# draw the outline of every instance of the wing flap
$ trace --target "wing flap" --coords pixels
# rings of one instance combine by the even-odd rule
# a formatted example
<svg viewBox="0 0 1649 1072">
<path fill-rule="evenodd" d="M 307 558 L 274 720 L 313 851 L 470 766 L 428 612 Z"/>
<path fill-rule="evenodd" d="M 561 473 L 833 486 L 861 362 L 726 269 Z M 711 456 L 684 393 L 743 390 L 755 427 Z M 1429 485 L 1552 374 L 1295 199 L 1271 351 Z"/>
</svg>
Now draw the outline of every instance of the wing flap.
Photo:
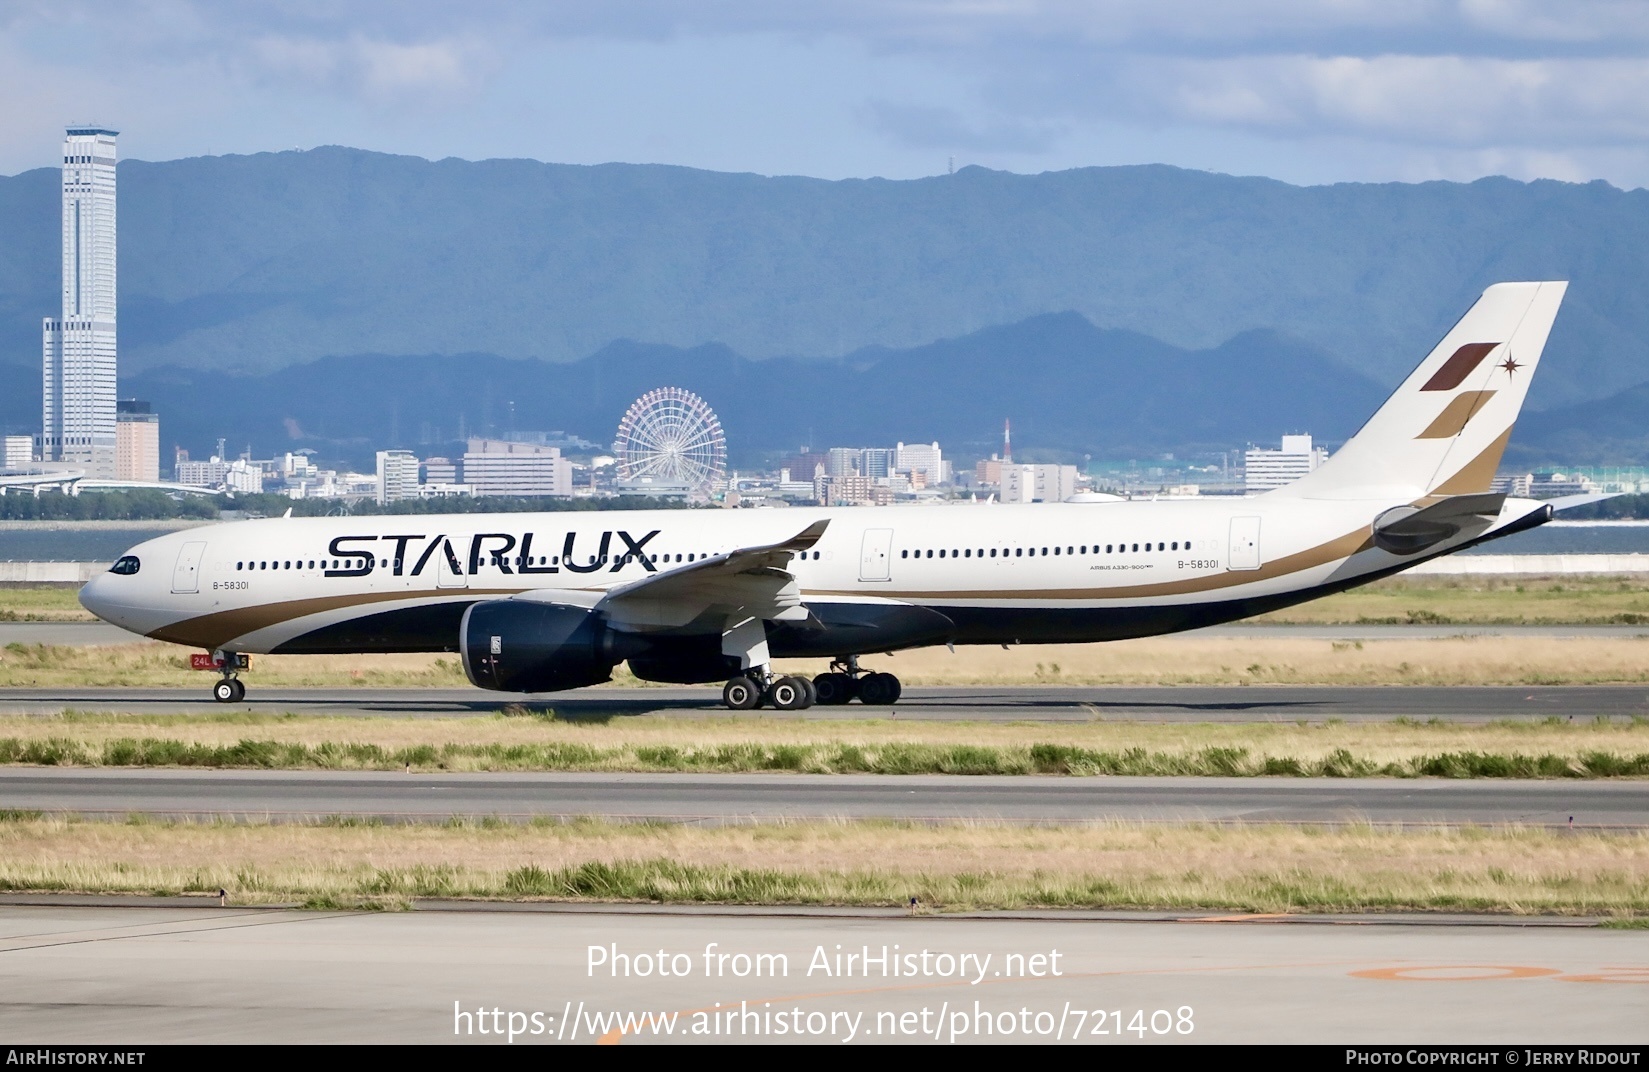
<svg viewBox="0 0 1649 1072">
<path fill-rule="evenodd" d="M 615 627 L 637 631 L 679 629 L 702 619 L 752 618 L 779 621 L 803 621 L 809 617 L 794 577 L 787 568 L 795 555 L 811 549 L 823 535 L 830 522 L 826 519 L 814 522 L 790 539 L 771 544 L 739 549 L 635 581 L 610 590 L 597 605 Z"/>
</svg>

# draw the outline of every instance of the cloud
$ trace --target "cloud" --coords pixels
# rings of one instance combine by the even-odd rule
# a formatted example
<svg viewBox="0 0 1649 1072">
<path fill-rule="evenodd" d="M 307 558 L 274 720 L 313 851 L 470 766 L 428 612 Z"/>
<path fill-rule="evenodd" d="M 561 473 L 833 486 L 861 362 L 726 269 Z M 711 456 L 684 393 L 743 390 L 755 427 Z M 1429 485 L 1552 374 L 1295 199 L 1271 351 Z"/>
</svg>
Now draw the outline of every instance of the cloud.
<svg viewBox="0 0 1649 1072">
<path fill-rule="evenodd" d="M 1637 141 L 1649 136 L 1649 63 L 1622 59 L 1507 60 L 1445 56 L 1272 56 L 1209 60 L 1133 56 L 1119 63 L 1111 78 L 1112 103 L 1130 107 L 1140 118 L 1246 128 L 1280 134 L 1366 135 L 1390 141 L 1469 147 L 1610 144 Z"/>
<path fill-rule="evenodd" d="M 405 43 L 355 36 L 339 41 L 281 35 L 269 35 L 249 41 L 234 62 L 253 77 L 262 80 L 296 80 L 316 88 L 362 94 L 375 101 L 386 102 L 409 95 L 422 99 L 451 93 L 466 94 L 475 91 L 497 66 L 492 49 L 476 40 L 439 40 Z"/>
<path fill-rule="evenodd" d="M 992 166 L 1028 169 L 1129 159 L 1127 146 L 1193 146 L 1167 161 L 1277 173 L 1252 159 L 1322 159 L 1306 181 L 1496 166 L 1570 177 L 1602 165 L 1616 181 L 1649 181 L 1639 144 L 1649 132 L 1649 3 L 1642 0 L 966 0 L 602 0 L 265 0 L 0 0 L 0 88 L 11 106 L 0 117 L 0 163 L 29 158 L 7 148 L 39 140 L 39 127 L 97 113 L 153 133 L 175 118 L 247 138 L 279 125 L 278 145 L 341 141 L 397 151 L 506 155 L 531 151 L 516 134 L 477 133 L 456 142 L 424 118 L 439 114 L 472 132 L 502 131 L 495 116 L 535 117 L 559 159 L 653 159 L 776 170 L 799 165 L 783 122 L 745 148 L 722 152 L 715 139 L 739 137 L 736 125 L 709 113 L 678 122 L 683 97 L 730 114 L 786 112 L 833 129 L 828 138 L 809 132 L 818 156 L 853 174 L 907 173 L 946 152 L 969 153 Z M 550 69 L 573 54 L 634 57 L 637 67 L 616 66 L 573 84 Z M 557 100 L 603 109 L 574 136 L 566 121 L 542 118 Z M 772 69 L 772 57 L 806 61 L 809 84 Z M 1197 143 L 1247 146 L 1236 158 L 1202 152 Z M 770 98 L 746 107 L 728 87 Z M 678 81 L 661 87 L 660 67 Z"/>
</svg>

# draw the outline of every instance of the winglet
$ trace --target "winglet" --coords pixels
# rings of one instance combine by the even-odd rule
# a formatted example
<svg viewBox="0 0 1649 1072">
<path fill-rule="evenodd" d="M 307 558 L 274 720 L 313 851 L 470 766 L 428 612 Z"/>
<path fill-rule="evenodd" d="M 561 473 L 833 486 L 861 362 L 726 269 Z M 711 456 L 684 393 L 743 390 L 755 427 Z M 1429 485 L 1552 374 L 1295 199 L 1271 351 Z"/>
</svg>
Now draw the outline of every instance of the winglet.
<svg viewBox="0 0 1649 1072">
<path fill-rule="evenodd" d="M 774 545 L 772 550 L 802 551 L 810 549 L 822 538 L 829 524 L 829 519 L 821 519 L 814 522 L 790 540 Z"/>
</svg>

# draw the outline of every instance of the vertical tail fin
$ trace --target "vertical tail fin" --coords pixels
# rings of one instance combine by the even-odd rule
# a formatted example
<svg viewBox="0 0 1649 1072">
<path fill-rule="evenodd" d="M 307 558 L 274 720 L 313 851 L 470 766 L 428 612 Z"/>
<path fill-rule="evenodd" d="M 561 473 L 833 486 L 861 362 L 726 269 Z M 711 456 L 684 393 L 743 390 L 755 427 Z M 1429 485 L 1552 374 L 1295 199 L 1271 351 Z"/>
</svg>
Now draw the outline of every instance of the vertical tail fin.
<svg viewBox="0 0 1649 1072">
<path fill-rule="evenodd" d="M 1429 495 L 1487 493 L 1564 295 L 1567 282 L 1516 282 L 1491 285 L 1426 358 L 1353 438 L 1311 474 L 1272 494 L 1324 498 L 1415 499 Z"/>
</svg>

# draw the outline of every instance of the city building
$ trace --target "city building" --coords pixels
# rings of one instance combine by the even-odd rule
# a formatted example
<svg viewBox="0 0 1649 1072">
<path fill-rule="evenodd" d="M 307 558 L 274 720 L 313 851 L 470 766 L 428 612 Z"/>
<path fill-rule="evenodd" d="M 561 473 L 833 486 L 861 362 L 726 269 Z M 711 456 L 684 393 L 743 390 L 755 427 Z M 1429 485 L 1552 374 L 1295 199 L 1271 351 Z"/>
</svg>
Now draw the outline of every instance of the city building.
<svg viewBox="0 0 1649 1072">
<path fill-rule="evenodd" d="M 571 461 L 562 457 L 559 448 L 497 440 L 474 438 L 469 440 L 462 461 L 463 483 L 471 487 L 475 495 L 568 496 L 573 495 L 573 469 Z"/>
<path fill-rule="evenodd" d="M 925 479 L 920 484 L 912 478 L 912 486 L 930 486 L 950 483 L 949 472 L 938 443 L 924 444 L 907 444 L 900 442 L 895 446 L 893 470 L 910 475 L 922 473 Z"/>
<path fill-rule="evenodd" d="M 419 461 L 413 452 L 405 450 L 376 451 L 376 502 L 381 505 L 405 499 L 417 498 L 420 494 Z"/>
<path fill-rule="evenodd" d="M 298 481 L 314 479 L 319 471 L 313 460 L 314 452 L 308 449 L 295 452 L 288 452 L 283 454 L 280 461 L 280 469 L 284 482 L 289 484 Z"/>
<path fill-rule="evenodd" d="M 1594 493 L 1598 490 L 1596 485 L 1588 478 L 1579 474 L 1556 472 L 1535 472 L 1529 484 L 1529 497 L 1539 499 Z"/>
<path fill-rule="evenodd" d="M 423 470 L 422 483 L 430 485 L 455 485 L 461 482 L 457 463 L 445 457 L 432 457 L 424 460 L 422 464 Z"/>
<path fill-rule="evenodd" d="M 821 476 L 817 482 L 817 502 L 830 506 L 889 505 L 893 498 L 892 489 L 885 483 L 880 483 L 868 477 L 857 475 L 834 478 Z"/>
<path fill-rule="evenodd" d="M 231 462 L 216 455 L 205 461 L 193 461 L 184 456 L 177 461 L 174 478 L 176 483 L 188 486 L 244 493 L 261 493 L 264 489 L 262 468 L 256 463 L 242 457 Z"/>
<path fill-rule="evenodd" d="M 116 350 L 116 131 L 76 126 L 66 131 L 62 171 L 62 272 L 60 317 L 43 320 L 43 419 L 39 453 L 41 461 L 82 467 L 89 477 L 115 479 L 117 463 Z"/>
<path fill-rule="evenodd" d="M 859 468 L 863 452 L 861 448 L 834 447 L 829 449 L 825 466 L 825 475 L 834 480 L 855 475 L 860 475 Z"/>
<path fill-rule="evenodd" d="M 12 470 L 29 468 L 33 460 L 33 439 L 29 436 L 5 436 L 0 442 L 0 469 Z"/>
<path fill-rule="evenodd" d="M 895 470 L 895 451 L 887 448 L 865 448 L 860 451 L 858 474 L 874 480 L 889 478 Z"/>
<path fill-rule="evenodd" d="M 116 455 L 115 480 L 155 483 L 160 480 L 160 453 L 159 420 L 148 401 L 123 399 L 116 402 Z"/>
<path fill-rule="evenodd" d="M 1000 490 L 999 501 L 1006 503 L 1063 502 L 1076 494 L 1077 467 L 1073 465 L 1000 463 Z"/>
<path fill-rule="evenodd" d="M 1327 460 L 1328 452 L 1324 448 L 1314 447 L 1310 434 L 1282 436 L 1280 451 L 1252 447 L 1245 452 L 1245 487 L 1250 492 L 1262 492 L 1285 486 L 1312 471 Z"/>
<path fill-rule="evenodd" d="M 191 460 L 186 455 L 179 457 L 175 464 L 174 479 L 176 483 L 191 487 L 214 488 L 222 486 L 227 465 L 220 457 L 214 456 L 208 461 Z"/>
<path fill-rule="evenodd" d="M 827 455 L 803 449 L 796 454 L 781 460 L 780 465 L 781 469 L 788 469 L 796 480 L 811 481 L 817 469 L 827 465 Z"/>
</svg>

